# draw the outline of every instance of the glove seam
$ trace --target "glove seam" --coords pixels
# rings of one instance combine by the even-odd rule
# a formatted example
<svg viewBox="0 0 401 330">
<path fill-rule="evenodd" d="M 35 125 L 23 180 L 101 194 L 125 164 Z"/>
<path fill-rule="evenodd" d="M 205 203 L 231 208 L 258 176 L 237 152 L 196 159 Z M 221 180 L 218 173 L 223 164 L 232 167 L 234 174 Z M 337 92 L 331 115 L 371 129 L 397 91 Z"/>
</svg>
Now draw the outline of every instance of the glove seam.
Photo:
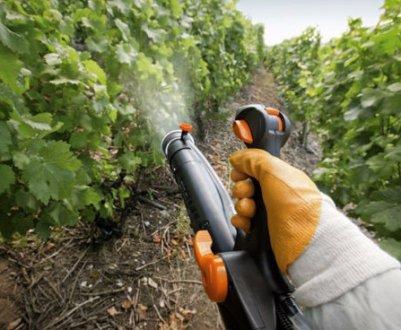
<svg viewBox="0 0 401 330">
<path fill-rule="evenodd" d="M 263 175 L 263 174 L 274 179 L 275 179 L 285 186 L 290 191 L 298 197 L 302 202 L 307 203 L 314 200 L 314 199 L 321 200 L 322 200 L 322 197 L 320 195 L 320 192 L 316 186 L 317 185 L 314 186 L 315 190 L 313 193 L 319 194 L 319 196 L 317 196 L 307 200 L 305 200 L 303 196 L 297 192 L 298 191 L 286 183 L 287 182 L 283 180 L 270 172 L 266 171 L 267 170 L 262 170 L 262 177 Z M 307 177 L 305 178 L 310 180 L 310 178 L 306 176 Z M 256 178 L 259 182 L 260 185 L 260 180 Z M 312 181 L 311 182 L 314 184 Z"/>
</svg>

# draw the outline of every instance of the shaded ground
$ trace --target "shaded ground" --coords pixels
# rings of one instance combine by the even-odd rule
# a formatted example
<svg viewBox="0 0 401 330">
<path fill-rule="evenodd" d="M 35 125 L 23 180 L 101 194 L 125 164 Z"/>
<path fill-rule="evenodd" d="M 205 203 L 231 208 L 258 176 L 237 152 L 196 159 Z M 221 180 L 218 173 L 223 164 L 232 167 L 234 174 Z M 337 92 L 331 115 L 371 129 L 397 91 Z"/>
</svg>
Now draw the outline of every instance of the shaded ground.
<svg viewBox="0 0 401 330">
<path fill-rule="evenodd" d="M 86 226 L 70 229 L 57 230 L 48 242 L 40 242 L 32 234 L 8 246 L 0 246 L 0 329 L 163 329 L 217 329 L 222 327 L 216 306 L 208 301 L 203 292 L 198 271 L 193 261 L 189 226 L 184 207 L 176 186 L 166 166 L 143 173 L 138 189 L 137 203 L 132 209 L 125 224 L 122 237 L 95 245 L 91 243 L 92 229 Z M 207 124 L 206 139 L 200 146 L 227 186 L 229 169 L 227 159 L 230 153 L 242 147 L 241 143 L 234 139 L 231 130 L 232 110 L 247 103 L 262 103 L 282 109 L 282 105 L 277 96 L 271 75 L 261 69 L 255 75 L 253 81 L 226 105 L 227 120 L 221 121 L 210 120 Z M 310 151 L 306 152 L 301 146 L 299 129 L 297 125 L 283 153 L 283 158 L 292 164 L 310 173 L 321 156 L 318 145 L 311 136 Z"/>
</svg>

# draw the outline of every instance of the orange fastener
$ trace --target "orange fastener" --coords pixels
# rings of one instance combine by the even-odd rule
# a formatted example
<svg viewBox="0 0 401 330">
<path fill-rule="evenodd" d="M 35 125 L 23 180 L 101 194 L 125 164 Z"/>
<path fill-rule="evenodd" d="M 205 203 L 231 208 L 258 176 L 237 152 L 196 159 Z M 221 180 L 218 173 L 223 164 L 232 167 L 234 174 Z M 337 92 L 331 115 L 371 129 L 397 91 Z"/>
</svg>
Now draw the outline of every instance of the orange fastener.
<svg viewBox="0 0 401 330">
<path fill-rule="evenodd" d="M 277 109 L 269 107 L 268 106 L 265 110 L 269 115 L 274 116 L 278 126 L 278 131 L 283 131 L 284 129 L 284 125 L 283 120 L 280 115 L 280 111 Z"/>
<path fill-rule="evenodd" d="M 228 291 L 228 278 L 226 269 L 222 258 L 217 255 L 214 255 L 211 249 L 212 239 L 207 230 L 201 230 L 196 233 L 193 239 L 193 245 L 195 258 L 202 274 L 202 280 L 205 291 L 210 299 L 215 302 L 223 302 L 226 298 Z"/>
<path fill-rule="evenodd" d="M 279 116 L 280 112 L 279 110 L 274 108 L 268 107 L 265 109 L 269 115 L 278 116 Z"/>
<path fill-rule="evenodd" d="M 183 132 L 187 133 L 191 132 L 193 128 L 191 124 L 189 123 L 184 122 L 180 124 L 179 127 Z"/>
<path fill-rule="evenodd" d="M 245 120 L 235 120 L 233 124 L 233 130 L 235 134 L 239 139 L 248 144 L 254 143 L 253 142 L 253 138 L 251 130 L 248 124 Z"/>
</svg>

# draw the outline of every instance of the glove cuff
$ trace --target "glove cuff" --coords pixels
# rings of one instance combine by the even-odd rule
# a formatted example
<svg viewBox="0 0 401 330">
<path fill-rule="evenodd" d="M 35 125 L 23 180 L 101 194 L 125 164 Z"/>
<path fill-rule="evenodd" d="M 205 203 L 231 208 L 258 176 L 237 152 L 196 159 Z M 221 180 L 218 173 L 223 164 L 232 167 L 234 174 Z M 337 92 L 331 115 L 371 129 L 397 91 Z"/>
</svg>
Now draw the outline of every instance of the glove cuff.
<svg viewBox="0 0 401 330">
<path fill-rule="evenodd" d="M 298 303 L 306 307 L 313 307 L 330 301 L 342 295 L 372 277 L 388 270 L 400 268 L 400 263 L 381 249 L 372 241 L 362 233 L 358 227 L 349 220 L 346 216 L 336 209 L 332 200 L 323 193 L 320 221 L 310 244 L 302 255 L 288 268 L 288 272 L 296 288 L 294 296 Z"/>
</svg>

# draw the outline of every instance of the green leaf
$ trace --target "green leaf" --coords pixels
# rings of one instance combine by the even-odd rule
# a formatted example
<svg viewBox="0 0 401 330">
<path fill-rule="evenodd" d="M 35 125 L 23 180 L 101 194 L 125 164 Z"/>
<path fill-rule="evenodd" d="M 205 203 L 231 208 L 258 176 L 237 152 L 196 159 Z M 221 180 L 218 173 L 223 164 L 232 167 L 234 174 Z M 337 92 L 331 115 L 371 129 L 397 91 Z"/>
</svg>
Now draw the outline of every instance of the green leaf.
<svg viewBox="0 0 401 330">
<path fill-rule="evenodd" d="M 383 158 L 398 162 L 401 162 L 401 146 L 397 146 L 393 148 L 385 155 L 385 157 Z"/>
<path fill-rule="evenodd" d="M 387 176 L 392 174 L 393 172 L 393 167 L 391 163 L 387 160 L 385 158 L 383 154 L 375 154 L 377 155 L 370 157 L 367 161 L 366 159 L 366 163 L 372 171 L 374 171 L 376 175 L 380 175 Z"/>
<path fill-rule="evenodd" d="M 0 194 L 4 193 L 4 192 L 9 190 L 10 186 L 15 183 L 15 175 L 11 167 L 7 165 L 1 164 L 0 165 Z"/>
<path fill-rule="evenodd" d="M 30 160 L 28 156 L 23 152 L 16 151 L 18 152 L 14 152 L 12 157 L 15 165 L 17 168 L 22 169 L 29 164 Z"/>
<path fill-rule="evenodd" d="M 97 209 L 98 209 L 100 201 L 102 200 L 102 196 L 94 189 L 89 187 L 90 188 L 85 189 L 82 195 L 83 200 L 85 205 L 92 205 Z"/>
<path fill-rule="evenodd" d="M 397 93 L 401 91 L 401 83 L 399 82 L 395 83 L 394 83 L 388 86 L 387 87 L 388 90 L 392 92 Z"/>
<path fill-rule="evenodd" d="M 398 114 L 400 109 L 401 99 L 401 93 L 395 93 L 391 95 L 390 95 L 383 100 L 383 104 L 381 107 L 381 111 L 385 114 Z"/>
<path fill-rule="evenodd" d="M 109 45 L 108 41 L 106 38 L 98 40 L 93 38 L 94 37 L 89 37 L 86 39 L 86 43 L 89 50 L 93 52 L 102 53 L 106 51 Z"/>
<path fill-rule="evenodd" d="M 63 204 L 59 203 L 52 203 L 54 204 L 49 207 L 49 209 L 45 211 L 45 212 L 49 214 L 49 215 L 52 220 L 52 224 L 58 226 L 69 225 L 73 225 L 77 223 L 79 219 L 79 218 L 78 214 L 67 209 Z"/>
<path fill-rule="evenodd" d="M 110 6 L 110 7 L 114 7 L 118 8 L 118 10 L 122 13 L 126 15 L 128 14 L 130 10 L 131 2 L 128 4 L 126 0 L 112 0 L 108 2 Z"/>
<path fill-rule="evenodd" d="M 94 61 L 92 60 L 88 60 L 83 62 L 88 72 L 92 73 L 96 76 L 98 80 L 101 84 L 106 85 L 107 81 L 106 80 L 106 75 L 102 68 Z"/>
<path fill-rule="evenodd" d="M 362 92 L 361 100 L 361 104 L 363 108 L 367 108 L 371 107 L 375 105 L 382 99 L 383 95 L 382 91 L 377 89 L 364 89 Z"/>
<path fill-rule="evenodd" d="M 162 42 L 163 39 L 165 35 L 165 32 L 161 30 L 157 30 L 149 27 L 148 25 L 144 24 L 141 27 L 148 37 L 148 38 L 154 42 Z"/>
<path fill-rule="evenodd" d="M 129 153 L 126 153 L 119 158 L 119 161 L 123 169 L 127 170 L 128 172 L 132 172 L 136 170 L 138 166 L 142 163 L 142 159 L 139 157 L 134 154 L 136 153 L 131 152 L 127 152 Z"/>
<path fill-rule="evenodd" d="M 391 232 L 394 232 L 401 229 L 401 205 L 393 205 L 389 206 L 385 207 L 387 208 L 380 209 L 376 209 L 377 212 L 375 213 L 374 214 L 370 220 L 370 222 L 383 224 L 385 228 Z"/>
<path fill-rule="evenodd" d="M 52 121 L 52 114 L 48 113 L 42 113 L 31 117 L 27 117 L 23 118 L 23 122 L 32 128 L 36 130 L 45 131 L 51 130 L 52 129 L 51 125 Z"/>
<path fill-rule="evenodd" d="M 33 210 L 34 210 L 38 207 L 38 203 L 36 199 L 35 199 L 33 195 L 27 192 L 22 189 L 21 189 L 16 192 L 15 197 L 16 205 L 20 207 L 25 209 L 27 208 Z"/>
<path fill-rule="evenodd" d="M 175 19 L 179 18 L 182 15 L 183 11 L 182 12 L 182 7 L 179 0 L 170 0 L 170 5 L 171 11 Z"/>
<path fill-rule="evenodd" d="M 130 30 L 128 25 L 120 20 L 121 19 L 115 19 L 115 21 L 114 21 L 117 27 L 120 31 L 122 35 L 124 41 L 128 42 L 130 38 Z"/>
<path fill-rule="evenodd" d="M 118 195 L 121 207 L 125 207 L 125 200 L 131 196 L 130 191 L 127 187 L 123 186 L 122 185 L 119 189 L 118 187 Z"/>
<path fill-rule="evenodd" d="M 78 85 L 82 84 L 79 80 L 75 79 L 72 79 L 64 77 L 59 77 L 61 78 L 54 79 L 50 81 L 50 83 L 57 86 L 58 85 Z"/>
<path fill-rule="evenodd" d="M 42 142 L 37 145 L 33 146 L 33 150 L 30 151 L 29 162 L 28 164 L 23 165 L 23 172 L 22 177 L 27 182 L 29 189 L 35 197 L 47 205 L 51 197 L 56 200 L 61 200 L 68 197 L 71 193 L 74 187 L 75 173 L 81 165 L 80 161 L 72 154 L 67 143 L 58 141 L 51 141 L 47 143 Z"/>
<path fill-rule="evenodd" d="M 35 227 L 35 231 L 41 238 L 45 240 L 49 238 L 51 233 L 50 228 L 52 225 L 52 223 L 43 219 L 39 219 L 39 220 Z"/>
<path fill-rule="evenodd" d="M 401 261 L 401 242 L 396 240 L 392 238 L 385 238 L 387 239 L 382 239 L 380 242 L 380 246 L 390 254 L 396 258 Z"/>
<path fill-rule="evenodd" d="M 28 44 L 24 37 L 10 30 L 4 25 L 0 22 L 0 42 L 11 50 L 20 54 L 27 53 L 29 48 Z"/>
<path fill-rule="evenodd" d="M 0 79 L 7 85 L 15 92 L 19 94 L 23 92 L 24 88 L 20 84 L 18 81 L 18 77 L 21 70 L 23 66 L 21 61 L 17 57 L 14 53 L 4 47 L 4 46 L 0 45 Z"/>
<path fill-rule="evenodd" d="M 401 41 L 399 35 L 399 30 L 398 26 L 394 25 L 390 29 L 382 31 L 378 31 L 372 38 L 376 45 L 375 50 L 376 48 L 377 53 L 381 54 L 382 53 L 392 55 L 398 50 L 399 50 L 401 45 Z"/>
<path fill-rule="evenodd" d="M 15 110 L 17 108 L 21 111 L 26 110 L 26 109 L 25 105 L 21 96 L 16 93 L 8 86 L 3 83 L 0 82 L 0 102 L 1 102 Z"/>
<path fill-rule="evenodd" d="M 118 61 L 123 64 L 127 64 L 130 65 L 134 63 L 138 55 L 137 51 L 132 45 L 124 43 L 125 44 L 118 44 L 116 48 L 116 53 Z"/>
<path fill-rule="evenodd" d="M 1 159 L 5 160 L 9 159 L 9 148 L 12 144 L 12 141 L 10 131 L 7 124 L 3 122 L 0 121 L 0 161 Z"/>
<path fill-rule="evenodd" d="M 62 62 L 61 58 L 60 58 L 59 54 L 55 53 L 49 53 L 44 56 L 44 58 L 47 64 L 51 66 L 55 66 L 61 64 Z"/>
<path fill-rule="evenodd" d="M 399 186 L 395 186 L 374 192 L 371 196 L 371 200 L 380 200 L 385 201 L 388 203 L 397 203 L 401 204 L 401 187 Z"/>
<path fill-rule="evenodd" d="M 360 114 L 362 113 L 363 109 L 360 107 L 355 107 L 344 113 L 344 120 L 349 121 L 351 121 L 357 119 Z"/>
<path fill-rule="evenodd" d="M 41 113 L 34 116 L 27 114 L 22 115 L 15 111 L 11 114 L 11 118 L 10 122 L 14 127 L 17 131 L 19 136 L 23 139 L 27 139 L 38 136 L 43 137 L 60 129 L 63 123 L 57 123 L 52 127 L 53 115 L 49 113 Z"/>
</svg>

